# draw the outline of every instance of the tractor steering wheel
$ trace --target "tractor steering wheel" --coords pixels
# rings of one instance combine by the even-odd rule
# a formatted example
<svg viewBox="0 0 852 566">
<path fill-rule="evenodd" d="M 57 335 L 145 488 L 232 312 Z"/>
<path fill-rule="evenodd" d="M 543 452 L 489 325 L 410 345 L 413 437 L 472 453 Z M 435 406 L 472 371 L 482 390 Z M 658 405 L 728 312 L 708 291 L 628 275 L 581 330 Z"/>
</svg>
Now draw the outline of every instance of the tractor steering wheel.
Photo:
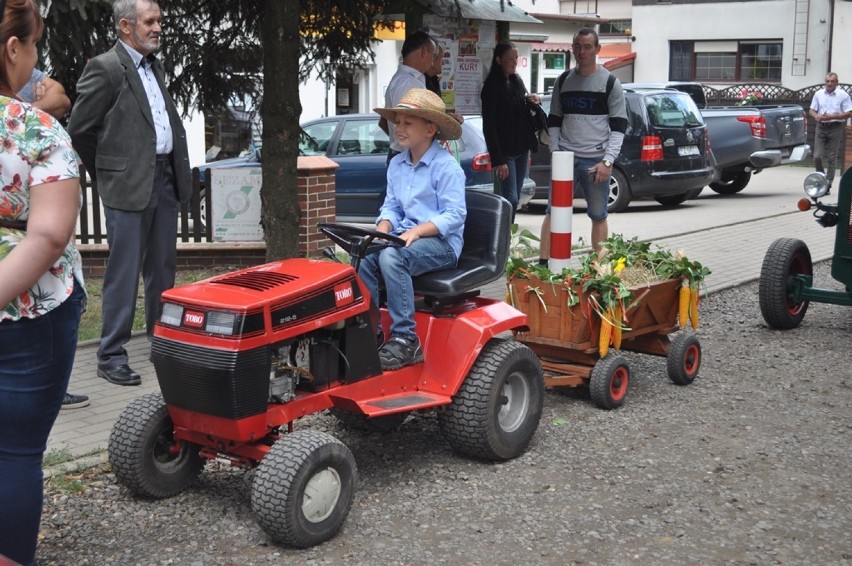
<svg viewBox="0 0 852 566">
<path fill-rule="evenodd" d="M 317 225 L 318 229 L 350 254 L 354 268 L 361 260 L 368 255 L 382 250 L 388 247 L 403 247 L 407 244 L 403 239 L 391 234 L 347 224 L 324 222 Z"/>
</svg>

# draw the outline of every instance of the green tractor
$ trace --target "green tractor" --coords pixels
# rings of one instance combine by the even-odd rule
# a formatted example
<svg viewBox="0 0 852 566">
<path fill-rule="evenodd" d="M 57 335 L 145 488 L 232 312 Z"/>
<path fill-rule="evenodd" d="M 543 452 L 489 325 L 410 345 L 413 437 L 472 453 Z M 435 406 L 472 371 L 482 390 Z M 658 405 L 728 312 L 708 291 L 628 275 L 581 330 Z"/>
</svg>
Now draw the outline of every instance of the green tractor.
<svg viewBox="0 0 852 566">
<path fill-rule="evenodd" d="M 852 208 L 852 167 L 841 178 L 837 203 L 829 204 L 821 201 L 831 188 L 827 179 L 823 173 L 812 173 L 804 180 L 804 189 L 809 198 L 802 198 L 797 205 L 802 212 L 814 209 L 814 217 L 821 226 L 836 229 L 836 235 L 831 270 L 831 276 L 846 287 L 843 291 L 816 288 L 813 284 L 813 267 L 809 249 L 803 241 L 791 238 L 780 238 L 772 243 L 765 256 L 762 266 L 759 284 L 759 302 L 762 315 L 768 325 L 776 329 L 791 329 L 799 326 L 811 301 L 842 305 L 852 305 L 852 220 L 849 215 Z"/>
</svg>

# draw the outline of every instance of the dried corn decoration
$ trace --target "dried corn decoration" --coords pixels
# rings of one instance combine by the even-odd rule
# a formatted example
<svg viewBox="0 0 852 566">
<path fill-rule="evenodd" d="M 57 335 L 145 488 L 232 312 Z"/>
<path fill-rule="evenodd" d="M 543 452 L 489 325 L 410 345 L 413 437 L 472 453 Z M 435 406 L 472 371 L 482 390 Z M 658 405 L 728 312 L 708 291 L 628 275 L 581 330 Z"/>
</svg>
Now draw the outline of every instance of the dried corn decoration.
<svg viewBox="0 0 852 566">
<path fill-rule="evenodd" d="M 697 284 L 690 287 L 690 295 L 689 316 L 691 325 L 694 329 L 698 329 L 699 321 L 698 309 L 699 305 L 699 290 Z"/>
<path fill-rule="evenodd" d="M 614 322 L 612 330 L 612 344 L 617 349 L 621 348 L 623 326 L 622 325 L 622 308 L 621 304 L 617 304 L 613 311 L 613 320 Z"/>
<path fill-rule="evenodd" d="M 681 327 L 685 327 L 689 319 L 690 287 L 688 279 L 683 278 L 679 293 L 678 323 Z"/>
<path fill-rule="evenodd" d="M 601 358 L 605 357 L 607 355 L 612 334 L 613 326 L 611 322 L 605 317 L 601 315 L 600 319 L 601 323 L 599 341 L 599 354 Z"/>
</svg>

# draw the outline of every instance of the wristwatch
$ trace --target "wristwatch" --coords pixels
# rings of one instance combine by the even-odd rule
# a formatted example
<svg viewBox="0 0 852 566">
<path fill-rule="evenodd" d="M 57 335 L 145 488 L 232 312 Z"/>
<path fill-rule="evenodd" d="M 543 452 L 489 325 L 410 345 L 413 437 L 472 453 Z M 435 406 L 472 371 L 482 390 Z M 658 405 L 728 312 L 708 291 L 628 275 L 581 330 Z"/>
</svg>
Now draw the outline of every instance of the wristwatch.
<svg viewBox="0 0 852 566">
<path fill-rule="evenodd" d="M 613 162 L 607 159 L 603 159 L 602 162 L 607 168 L 611 168 L 613 164 Z"/>
</svg>

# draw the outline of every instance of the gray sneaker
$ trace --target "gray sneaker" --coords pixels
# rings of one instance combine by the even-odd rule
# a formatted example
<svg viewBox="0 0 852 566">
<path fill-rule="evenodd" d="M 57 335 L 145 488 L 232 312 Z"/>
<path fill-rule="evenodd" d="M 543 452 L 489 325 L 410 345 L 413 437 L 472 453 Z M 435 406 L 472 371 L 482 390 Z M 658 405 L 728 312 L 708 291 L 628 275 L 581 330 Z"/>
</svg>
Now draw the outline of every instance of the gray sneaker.
<svg viewBox="0 0 852 566">
<path fill-rule="evenodd" d="M 379 351 L 379 356 L 382 369 L 386 371 L 391 370 L 396 370 L 406 366 L 421 363 L 424 358 L 420 342 L 416 334 L 413 339 L 398 335 L 392 335 L 390 339 Z"/>
<path fill-rule="evenodd" d="M 90 405 L 90 401 L 88 396 L 84 395 L 75 395 L 67 392 L 61 406 L 61 409 L 72 409 L 85 407 Z"/>
</svg>

